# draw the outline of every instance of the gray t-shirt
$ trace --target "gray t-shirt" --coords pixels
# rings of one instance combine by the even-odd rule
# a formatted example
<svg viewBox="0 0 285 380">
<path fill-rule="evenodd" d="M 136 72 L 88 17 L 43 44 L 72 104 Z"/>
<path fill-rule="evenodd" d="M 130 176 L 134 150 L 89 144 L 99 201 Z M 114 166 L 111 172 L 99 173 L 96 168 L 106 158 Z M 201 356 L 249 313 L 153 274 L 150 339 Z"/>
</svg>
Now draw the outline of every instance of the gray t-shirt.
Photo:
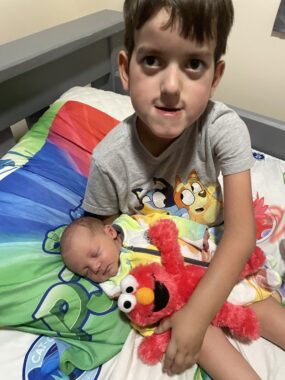
<svg viewBox="0 0 285 380">
<path fill-rule="evenodd" d="M 141 143 L 136 128 L 136 114 L 132 115 L 117 126 L 96 146 L 93 152 L 87 187 L 82 207 L 87 211 L 99 215 L 110 215 L 120 213 L 132 214 L 137 213 L 165 212 L 169 214 L 186 217 L 199 223 L 210 225 L 216 225 L 222 222 L 222 193 L 218 178 L 221 171 L 223 176 L 249 170 L 253 163 L 249 133 L 246 126 L 236 113 L 222 103 L 210 101 L 206 110 L 200 119 L 187 129 L 158 157 L 153 156 Z"/>
</svg>

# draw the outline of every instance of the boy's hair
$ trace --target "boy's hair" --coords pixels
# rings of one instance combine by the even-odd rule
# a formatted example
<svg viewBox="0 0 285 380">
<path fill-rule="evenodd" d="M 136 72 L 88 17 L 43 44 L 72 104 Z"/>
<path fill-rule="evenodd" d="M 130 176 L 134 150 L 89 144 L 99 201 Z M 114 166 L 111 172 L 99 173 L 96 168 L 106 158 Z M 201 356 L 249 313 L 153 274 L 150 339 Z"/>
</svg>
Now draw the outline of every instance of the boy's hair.
<svg viewBox="0 0 285 380">
<path fill-rule="evenodd" d="M 65 254 L 64 253 L 69 251 L 72 247 L 70 243 L 73 234 L 78 226 L 81 226 L 87 228 L 91 232 L 94 234 L 98 234 L 104 232 L 104 225 L 102 221 L 96 218 L 92 217 L 83 217 L 74 221 L 69 225 L 67 226 L 62 234 L 60 241 L 61 253 Z"/>
<path fill-rule="evenodd" d="M 177 22 L 180 24 L 181 36 L 185 38 L 190 38 L 194 40 L 199 44 L 212 39 L 216 39 L 216 45 L 214 57 L 216 63 L 226 51 L 227 39 L 233 23 L 234 15 L 232 0 L 125 0 L 124 5 L 125 31 L 125 46 L 130 57 L 134 48 L 134 36 L 135 30 L 139 30 L 152 16 L 162 8 L 168 8 L 170 16 L 165 28 L 171 27 Z"/>
</svg>

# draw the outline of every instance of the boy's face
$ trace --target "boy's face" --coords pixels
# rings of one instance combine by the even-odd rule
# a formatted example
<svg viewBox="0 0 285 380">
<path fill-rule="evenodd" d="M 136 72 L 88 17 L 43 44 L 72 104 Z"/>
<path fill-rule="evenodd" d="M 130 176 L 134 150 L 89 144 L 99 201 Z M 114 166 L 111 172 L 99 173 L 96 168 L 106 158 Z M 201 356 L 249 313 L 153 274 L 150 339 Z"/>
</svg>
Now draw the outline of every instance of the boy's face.
<svg viewBox="0 0 285 380">
<path fill-rule="evenodd" d="M 210 98 L 222 75 L 224 68 L 224 62 L 219 62 L 215 67 L 214 56 L 216 41 L 209 41 L 200 46 L 194 41 L 180 37 L 179 24 L 172 28 L 162 29 L 169 19 L 169 14 L 165 9 L 161 9 L 140 28 L 135 34 L 135 45 L 130 61 L 125 51 L 121 51 L 119 55 L 119 63 L 120 73 L 124 89 L 128 91 L 131 97 L 134 108 L 138 116 L 137 126 L 138 132 L 143 144 L 154 154 L 160 151 L 152 152 L 154 146 L 159 147 L 161 152 L 177 137 L 197 120 L 204 111 Z"/>
<path fill-rule="evenodd" d="M 64 260 L 68 268 L 74 272 L 95 282 L 102 282 L 116 275 L 118 270 L 120 248 L 121 246 L 117 231 L 110 225 L 104 226 L 104 231 L 93 234 L 88 228 L 81 226 L 77 228 L 81 230 L 72 238 L 71 244 L 72 248 L 68 255 L 64 254 Z"/>
</svg>

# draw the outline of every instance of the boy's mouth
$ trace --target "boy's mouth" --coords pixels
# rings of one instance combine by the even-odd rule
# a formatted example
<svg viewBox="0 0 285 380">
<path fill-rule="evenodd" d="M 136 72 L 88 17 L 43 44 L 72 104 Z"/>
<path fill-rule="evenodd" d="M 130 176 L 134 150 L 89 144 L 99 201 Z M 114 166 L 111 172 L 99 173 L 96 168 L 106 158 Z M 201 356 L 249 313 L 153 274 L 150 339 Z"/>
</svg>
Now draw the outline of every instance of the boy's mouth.
<svg viewBox="0 0 285 380">
<path fill-rule="evenodd" d="M 156 106 L 157 109 L 163 112 L 169 113 L 173 113 L 177 112 L 181 110 L 181 108 L 171 107 L 166 107 Z"/>
</svg>

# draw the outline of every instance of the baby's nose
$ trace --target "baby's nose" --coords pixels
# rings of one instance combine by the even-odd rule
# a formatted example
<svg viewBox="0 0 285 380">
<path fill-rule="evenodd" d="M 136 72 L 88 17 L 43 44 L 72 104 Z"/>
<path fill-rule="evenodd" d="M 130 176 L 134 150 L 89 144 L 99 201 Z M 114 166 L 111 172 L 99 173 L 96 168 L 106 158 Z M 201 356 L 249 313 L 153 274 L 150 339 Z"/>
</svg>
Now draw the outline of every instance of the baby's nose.
<svg viewBox="0 0 285 380">
<path fill-rule="evenodd" d="M 95 274 L 99 272 L 101 267 L 101 263 L 97 262 L 93 262 L 91 266 L 92 272 L 96 273 Z"/>
</svg>

